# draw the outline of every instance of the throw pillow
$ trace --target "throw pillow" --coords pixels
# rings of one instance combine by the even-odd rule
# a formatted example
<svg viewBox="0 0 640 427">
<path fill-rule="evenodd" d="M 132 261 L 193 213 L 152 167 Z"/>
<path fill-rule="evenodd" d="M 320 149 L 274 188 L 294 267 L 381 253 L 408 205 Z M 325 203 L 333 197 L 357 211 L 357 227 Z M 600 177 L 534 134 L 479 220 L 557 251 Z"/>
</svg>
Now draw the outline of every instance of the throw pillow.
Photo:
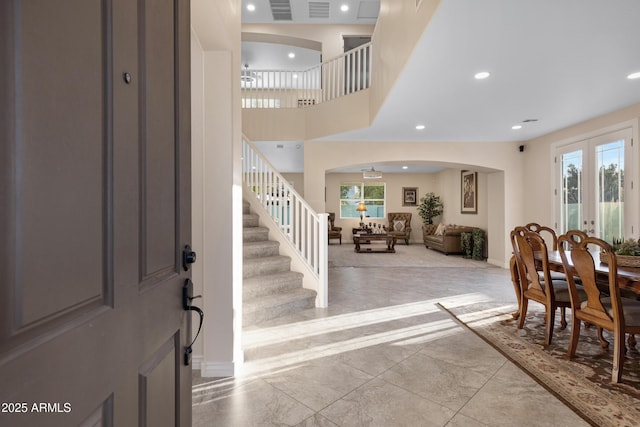
<svg viewBox="0 0 640 427">
<path fill-rule="evenodd" d="M 394 222 L 393 227 L 396 232 L 400 232 L 404 231 L 405 227 L 405 221 L 401 220 L 394 220 Z"/>
<path fill-rule="evenodd" d="M 445 234 L 444 233 L 446 229 L 446 225 L 441 223 L 442 224 L 439 224 L 435 232 L 435 235 L 441 236 Z"/>
</svg>

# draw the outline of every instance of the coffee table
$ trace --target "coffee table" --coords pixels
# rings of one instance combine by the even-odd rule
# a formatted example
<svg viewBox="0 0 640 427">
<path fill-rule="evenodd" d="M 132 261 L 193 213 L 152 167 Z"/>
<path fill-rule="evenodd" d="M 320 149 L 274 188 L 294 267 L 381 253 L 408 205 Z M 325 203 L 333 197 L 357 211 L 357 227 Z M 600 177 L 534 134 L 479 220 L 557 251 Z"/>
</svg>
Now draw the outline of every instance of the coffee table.
<svg viewBox="0 0 640 427">
<path fill-rule="evenodd" d="M 355 252 L 360 253 L 395 253 L 396 236 L 384 234 L 353 234 L 353 240 L 355 244 Z M 362 249 L 360 245 L 361 241 L 364 242 L 383 241 L 387 244 L 385 246 L 379 245 L 372 245 Z"/>
</svg>

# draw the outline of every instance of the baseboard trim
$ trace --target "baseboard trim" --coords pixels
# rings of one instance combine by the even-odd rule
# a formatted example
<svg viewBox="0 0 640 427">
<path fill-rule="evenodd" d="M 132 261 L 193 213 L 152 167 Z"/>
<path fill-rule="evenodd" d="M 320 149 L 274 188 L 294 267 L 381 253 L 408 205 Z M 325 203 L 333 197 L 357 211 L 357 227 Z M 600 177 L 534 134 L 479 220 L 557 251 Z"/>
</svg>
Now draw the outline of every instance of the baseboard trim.
<svg viewBox="0 0 640 427">
<path fill-rule="evenodd" d="M 230 377 L 234 376 L 235 370 L 235 364 L 232 362 L 209 362 L 201 361 L 200 366 L 201 376 L 204 378 L 210 378 L 214 377 L 218 378 L 223 377 Z"/>
<path fill-rule="evenodd" d="M 194 355 L 192 358 L 192 369 L 196 370 L 200 370 L 204 359 L 202 355 Z"/>
</svg>

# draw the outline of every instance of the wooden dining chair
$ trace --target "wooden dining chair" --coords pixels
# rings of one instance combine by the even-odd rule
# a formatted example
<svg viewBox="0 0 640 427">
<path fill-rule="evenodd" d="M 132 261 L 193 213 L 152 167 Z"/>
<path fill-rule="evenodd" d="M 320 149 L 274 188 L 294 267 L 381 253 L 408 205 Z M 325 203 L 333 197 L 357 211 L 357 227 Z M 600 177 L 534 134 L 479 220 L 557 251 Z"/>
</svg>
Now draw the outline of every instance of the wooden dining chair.
<svg viewBox="0 0 640 427">
<path fill-rule="evenodd" d="M 633 334 L 640 333 L 640 302 L 635 300 L 621 297 L 617 279 L 617 263 L 616 254 L 608 243 L 598 238 L 580 236 L 579 242 L 575 240 L 574 236 L 562 235 L 558 239 L 560 253 L 565 270 L 572 273 L 567 275 L 572 309 L 572 319 L 571 336 L 567 355 L 570 359 L 574 357 L 579 339 L 581 326 L 581 322 L 597 326 L 599 330 L 598 334 L 601 339 L 601 328 L 612 331 L 614 343 L 612 377 L 612 382 L 616 383 L 620 381 L 622 374 L 625 346 L 624 339 L 626 333 Z M 597 285 L 596 280 L 596 266 L 594 258 L 589 249 L 589 245 L 608 256 L 608 272 L 607 276 L 609 296 L 604 296 Z M 572 275 L 580 276 L 583 292 L 579 293 Z M 570 250 L 570 262 L 568 256 Z"/>
<path fill-rule="evenodd" d="M 523 329 L 529 300 L 533 300 L 545 306 L 545 321 L 546 325 L 545 336 L 545 346 L 550 345 L 552 341 L 556 310 L 561 308 L 561 329 L 566 328 L 566 308 L 571 307 L 567 280 L 552 279 L 550 272 L 547 247 L 544 239 L 540 234 L 530 231 L 523 227 L 516 227 L 510 235 L 516 261 L 520 284 L 520 313 L 518 317 L 518 329 Z"/>
<path fill-rule="evenodd" d="M 551 242 L 551 250 L 556 251 L 558 250 L 558 237 L 554 229 L 550 227 L 541 225 L 537 223 L 529 223 L 524 226 L 527 230 L 540 234 L 545 240 L 547 244 L 547 248 L 549 248 L 549 242 Z M 565 273 L 560 271 L 551 271 L 550 274 L 552 279 L 557 280 L 566 280 Z M 538 274 L 542 277 L 540 270 Z M 538 250 L 537 247 L 533 249 Z"/>
<path fill-rule="evenodd" d="M 552 250 L 557 250 L 557 239 L 558 241 L 557 235 L 554 229 L 550 227 L 541 225 L 537 223 L 529 223 L 524 226 L 527 230 L 540 234 L 544 238 L 546 235 L 552 243 Z M 549 241 L 545 239 L 545 242 Z"/>
</svg>

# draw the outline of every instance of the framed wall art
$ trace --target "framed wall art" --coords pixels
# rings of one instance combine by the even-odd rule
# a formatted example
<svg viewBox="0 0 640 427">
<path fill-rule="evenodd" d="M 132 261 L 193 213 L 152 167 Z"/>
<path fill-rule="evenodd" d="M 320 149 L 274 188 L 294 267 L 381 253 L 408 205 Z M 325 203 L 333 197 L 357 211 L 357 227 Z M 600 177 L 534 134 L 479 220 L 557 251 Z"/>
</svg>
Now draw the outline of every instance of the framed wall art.
<svg viewBox="0 0 640 427">
<path fill-rule="evenodd" d="M 477 214 L 477 172 L 465 171 L 461 171 L 461 214 Z"/>
<path fill-rule="evenodd" d="M 418 188 L 416 187 L 403 187 L 402 191 L 403 191 L 402 195 L 403 199 L 403 206 L 417 206 L 418 200 Z"/>
</svg>

